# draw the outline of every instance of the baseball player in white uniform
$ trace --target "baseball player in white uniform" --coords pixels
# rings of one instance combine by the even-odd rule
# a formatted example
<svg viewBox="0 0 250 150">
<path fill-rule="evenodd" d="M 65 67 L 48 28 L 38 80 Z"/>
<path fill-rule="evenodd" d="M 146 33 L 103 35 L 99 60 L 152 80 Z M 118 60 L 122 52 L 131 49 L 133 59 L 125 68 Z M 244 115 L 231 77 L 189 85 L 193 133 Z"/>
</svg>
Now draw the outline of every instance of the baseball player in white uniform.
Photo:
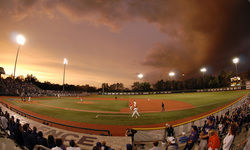
<svg viewBox="0 0 250 150">
<path fill-rule="evenodd" d="M 132 118 L 135 114 L 136 116 L 135 115 L 136 119 L 138 115 L 138 118 L 140 116 L 138 112 L 138 108 L 136 107 L 134 107 L 134 111 L 132 115 Z"/>
<path fill-rule="evenodd" d="M 134 107 L 136 107 L 136 101 L 134 99 L 133 105 L 134 103 Z"/>
</svg>

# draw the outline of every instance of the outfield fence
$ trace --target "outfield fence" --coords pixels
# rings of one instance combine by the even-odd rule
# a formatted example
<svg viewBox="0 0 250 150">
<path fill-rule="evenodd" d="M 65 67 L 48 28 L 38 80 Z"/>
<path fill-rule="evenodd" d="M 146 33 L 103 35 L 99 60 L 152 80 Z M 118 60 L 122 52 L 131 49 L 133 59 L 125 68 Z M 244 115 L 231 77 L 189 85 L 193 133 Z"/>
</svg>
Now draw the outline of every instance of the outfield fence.
<svg viewBox="0 0 250 150">
<path fill-rule="evenodd" d="M 142 95 L 159 94 L 165 94 L 178 93 L 182 93 L 199 92 L 209 92 L 224 91 L 228 91 L 241 90 L 246 88 L 244 87 L 238 86 L 236 87 L 231 87 L 217 88 L 201 89 L 184 90 L 167 91 L 160 91 L 144 92 L 108 92 L 98 93 L 101 95 Z"/>
<path fill-rule="evenodd" d="M 220 116 L 224 114 L 228 111 L 231 113 L 234 109 L 242 105 L 242 103 L 246 101 L 250 101 L 250 93 L 248 93 L 248 94 L 236 100 L 232 103 L 224 107 L 213 112 L 203 116 L 189 121 L 174 125 L 173 126 L 175 134 L 176 137 L 180 137 L 182 133 L 182 132 L 189 133 L 190 133 L 191 129 L 192 126 L 195 125 L 198 127 L 202 126 L 207 118 L 208 116 L 212 115 L 216 116 Z M 157 128 L 133 128 L 138 131 L 137 132 L 134 136 L 134 139 L 135 143 L 149 142 L 158 141 L 164 141 L 167 139 L 163 139 L 166 137 L 165 128 L 166 127 L 159 127 Z"/>
</svg>

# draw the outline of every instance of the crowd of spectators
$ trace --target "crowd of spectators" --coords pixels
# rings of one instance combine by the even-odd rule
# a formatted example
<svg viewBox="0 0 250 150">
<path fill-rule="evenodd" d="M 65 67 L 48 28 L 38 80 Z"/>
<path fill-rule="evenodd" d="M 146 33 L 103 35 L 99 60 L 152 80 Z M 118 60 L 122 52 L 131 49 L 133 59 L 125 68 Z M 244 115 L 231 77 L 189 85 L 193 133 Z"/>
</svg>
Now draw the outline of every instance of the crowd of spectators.
<svg viewBox="0 0 250 150">
<path fill-rule="evenodd" d="M 26 98 L 30 97 L 49 96 L 59 96 L 57 95 L 64 96 L 78 96 L 82 94 L 84 93 L 79 93 L 78 93 L 71 91 L 65 91 L 47 90 L 43 90 L 38 87 L 35 85 L 29 82 L 20 81 L 16 79 L 17 80 L 15 80 L 10 77 L 4 79 L 2 78 L 0 78 L 0 95 L 18 96 Z M 85 95 L 88 93 L 85 93 L 83 94 Z"/>
<path fill-rule="evenodd" d="M 42 131 L 37 131 L 37 127 L 33 127 L 33 129 L 31 129 L 29 124 L 28 123 L 22 124 L 24 125 L 21 124 L 19 119 L 17 117 L 16 122 L 14 116 L 10 116 L 8 112 L 3 113 L 1 107 L 0 108 L 0 126 L 1 130 L 2 130 L 8 134 L 9 138 L 13 139 L 16 143 L 18 145 L 22 148 L 26 147 L 27 149 L 32 150 L 33 150 L 35 145 L 41 145 L 50 149 L 55 150 L 80 150 L 80 146 L 79 148 L 72 139 L 69 143 L 69 146 L 67 147 L 63 144 L 63 140 L 59 138 L 58 139 L 54 139 L 53 135 L 49 135 L 48 138 L 45 138 Z"/>
</svg>

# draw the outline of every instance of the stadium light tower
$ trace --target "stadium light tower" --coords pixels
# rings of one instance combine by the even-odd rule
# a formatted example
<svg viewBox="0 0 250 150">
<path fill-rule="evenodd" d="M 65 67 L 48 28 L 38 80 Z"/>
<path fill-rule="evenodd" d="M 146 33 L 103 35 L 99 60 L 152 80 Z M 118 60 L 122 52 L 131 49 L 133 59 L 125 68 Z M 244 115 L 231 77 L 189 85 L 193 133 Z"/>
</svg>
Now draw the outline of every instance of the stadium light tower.
<svg viewBox="0 0 250 150">
<path fill-rule="evenodd" d="M 238 74 L 238 70 L 237 65 L 239 62 L 239 58 L 235 57 L 237 58 L 235 58 L 232 60 L 235 65 L 236 71 L 236 76 Z"/>
<path fill-rule="evenodd" d="M 65 78 L 65 72 L 66 66 L 68 63 L 68 61 L 65 57 L 64 59 L 64 67 L 63 80 L 63 90 L 64 92 L 64 88 Z"/>
<path fill-rule="evenodd" d="M 203 88 L 205 88 L 205 81 L 204 80 L 205 76 L 204 78 L 205 72 L 208 70 L 204 67 L 199 70 L 202 72 L 203 76 Z"/>
<path fill-rule="evenodd" d="M 14 72 L 14 78 L 15 80 L 16 66 L 18 57 L 21 46 L 24 45 L 26 40 L 24 36 L 20 34 L 16 36 L 16 41 L 18 45 L 18 48 L 15 61 Z"/>
</svg>

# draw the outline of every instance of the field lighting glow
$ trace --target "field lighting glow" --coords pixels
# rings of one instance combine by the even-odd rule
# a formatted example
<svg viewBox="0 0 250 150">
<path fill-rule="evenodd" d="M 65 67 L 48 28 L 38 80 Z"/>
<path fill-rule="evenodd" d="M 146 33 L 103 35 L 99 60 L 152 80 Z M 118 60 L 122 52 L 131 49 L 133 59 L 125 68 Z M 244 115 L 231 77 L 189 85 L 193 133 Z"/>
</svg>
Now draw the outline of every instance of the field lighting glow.
<svg viewBox="0 0 250 150">
<path fill-rule="evenodd" d="M 237 58 L 235 58 L 232 60 L 234 64 L 240 63 L 239 62 L 239 58 L 235 57 Z"/>
<path fill-rule="evenodd" d="M 24 36 L 20 34 L 18 36 L 17 34 L 16 41 L 19 45 L 24 45 L 24 44 L 26 40 Z"/>
<path fill-rule="evenodd" d="M 68 62 L 68 61 L 65 57 L 64 60 L 64 64 L 66 64 L 67 66 Z"/>
<path fill-rule="evenodd" d="M 176 74 L 174 72 L 170 72 L 169 75 L 170 76 L 174 76 Z"/>
<path fill-rule="evenodd" d="M 138 78 L 141 79 L 143 78 L 143 74 L 139 73 L 141 74 L 138 74 Z"/>
<path fill-rule="evenodd" d="M 205 68 L 201 68 L 200 71 L 203 72 L 203 73 L 207 71 L 207 69 Z"/>
</svg>

